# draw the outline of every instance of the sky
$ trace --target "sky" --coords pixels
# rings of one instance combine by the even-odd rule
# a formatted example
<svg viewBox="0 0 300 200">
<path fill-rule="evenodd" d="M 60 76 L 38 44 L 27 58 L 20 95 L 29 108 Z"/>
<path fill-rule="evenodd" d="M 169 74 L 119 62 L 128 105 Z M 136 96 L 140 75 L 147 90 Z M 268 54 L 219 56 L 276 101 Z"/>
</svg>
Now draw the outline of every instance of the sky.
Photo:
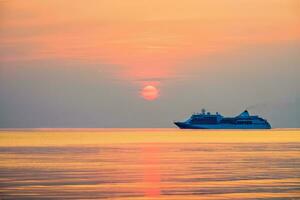
<svg viewBox="0 0 300 200">
<path fill-rule="evenodd" d="M 300 127 L 300 2 L 296 0 L 202 0 L 80 0 L 76 1 L 68 0 L 0 0 L 0 128 L 49 128 L 78 127 L 85 128 L 174 127 L 173 121 L 182 120 L 204 108 L 212 112 L 218 112 L 226 116 L 234 116 L 246 109 L 267 119 L 275 127 Z"/>
</svg>

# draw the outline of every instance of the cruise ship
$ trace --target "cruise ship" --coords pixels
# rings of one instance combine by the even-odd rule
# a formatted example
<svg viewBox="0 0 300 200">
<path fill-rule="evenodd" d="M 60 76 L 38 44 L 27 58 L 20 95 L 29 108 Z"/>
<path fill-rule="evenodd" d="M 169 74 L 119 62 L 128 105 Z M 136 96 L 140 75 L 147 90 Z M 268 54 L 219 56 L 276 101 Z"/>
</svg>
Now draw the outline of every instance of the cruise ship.
<svg viewBox="0 0 300 200">
<path fill-rule="evenodd" d="M 193 114 L 190 118 L 183 122 L 174 122 L 175 125 L 182 129 L 270 129 L 271 127 L 267 120 L 255 115 L 250 115 L 248 111 L 246 110 L 237 116 L 235 117 L 225 117 L 218 113 L 214 114 L 209 113 L 211 112 L 206 112 L 205 109 L 202 109 L 202 112 Z"/>
</svg>

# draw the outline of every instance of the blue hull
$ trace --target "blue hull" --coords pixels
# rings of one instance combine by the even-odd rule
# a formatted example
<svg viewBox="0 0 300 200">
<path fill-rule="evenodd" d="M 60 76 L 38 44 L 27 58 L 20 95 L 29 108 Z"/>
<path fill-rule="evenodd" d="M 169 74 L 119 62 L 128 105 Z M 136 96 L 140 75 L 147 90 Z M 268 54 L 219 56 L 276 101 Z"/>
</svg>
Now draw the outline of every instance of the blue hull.
<svg viewBox="0 0 300 200">
<path fill-rule="evenodd" d="M 217 124 L 191 124 L 183 122 L 174 122 L 175 125 L 182 129 L 271 129 L 271 128 L 270 124 L 232 124 L 225 124 L 221 123 Z"/>
</svg>

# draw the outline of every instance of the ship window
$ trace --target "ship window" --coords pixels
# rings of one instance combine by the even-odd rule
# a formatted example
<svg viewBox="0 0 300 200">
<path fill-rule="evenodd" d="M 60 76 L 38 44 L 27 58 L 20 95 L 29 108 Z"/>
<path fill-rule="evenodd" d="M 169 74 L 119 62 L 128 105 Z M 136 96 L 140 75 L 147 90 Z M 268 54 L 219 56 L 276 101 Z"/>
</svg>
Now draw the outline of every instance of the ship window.
<svg viewBox="0 0 300 200">
<path fill-rule="evenodd" d="M 235 123 L 240 124 L 252 124 L 252 121 L 238 121 Z"/>
<path fill-rule="evenodd" d="M 223 118 L 221 121 L 221 123 L 228 123 L 226 124 L 230 123 L 228 124 L 234 124 L 235 123 L 235 119 L 233 118 Z"/>
<path fill-rule="evenodd" d="M 217 122 L 217 118 L 215 117 L 206 117 L 204 118 L 193 118 L 191 121 L 191 123 L 198 124 L 216 124 Z"/>
</svg>

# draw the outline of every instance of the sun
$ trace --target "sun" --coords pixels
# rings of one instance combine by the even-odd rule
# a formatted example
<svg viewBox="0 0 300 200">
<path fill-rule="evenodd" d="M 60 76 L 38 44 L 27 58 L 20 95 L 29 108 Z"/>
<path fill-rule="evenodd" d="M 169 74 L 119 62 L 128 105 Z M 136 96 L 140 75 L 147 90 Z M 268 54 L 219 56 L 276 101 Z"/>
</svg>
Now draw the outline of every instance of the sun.
<svg viewBox="0 0 300 200">
<path fill-rule="evenodd" d="M 159 91 L 156 87 L 151 85 L 148 85 L 143 88 L 142 89 L 140 93 L 141 97 L 143 97 L 145 100 L 152 101 L 158 98 L 159 96 Z"/>
</svg>

